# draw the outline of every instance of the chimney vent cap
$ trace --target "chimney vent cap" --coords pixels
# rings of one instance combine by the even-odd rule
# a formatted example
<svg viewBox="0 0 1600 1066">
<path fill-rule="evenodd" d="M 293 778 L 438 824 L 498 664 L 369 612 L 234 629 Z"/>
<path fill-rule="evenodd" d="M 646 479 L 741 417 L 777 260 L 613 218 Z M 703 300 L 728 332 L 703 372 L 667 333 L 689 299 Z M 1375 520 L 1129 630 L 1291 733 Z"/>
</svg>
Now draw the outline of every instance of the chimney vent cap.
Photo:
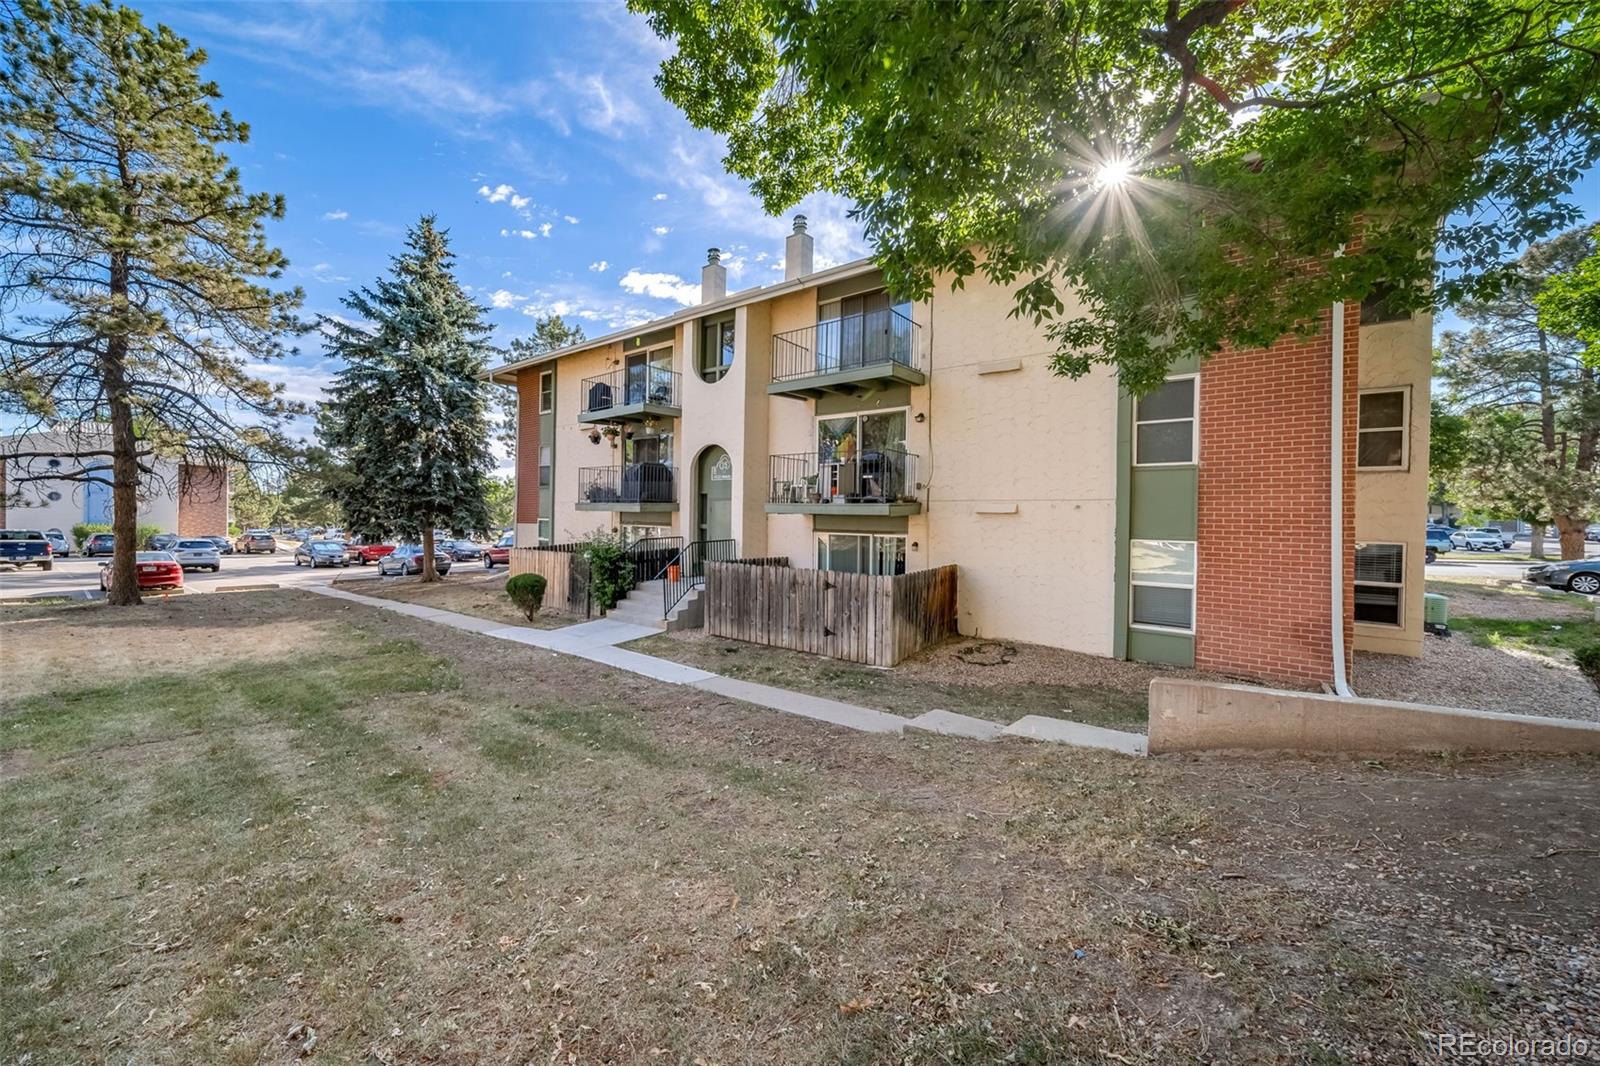
<svg viewBox="0 0 1600 1066">
<path fill-rule="evenodd" d="M 708 265 L 714 265 L 720 262 L 720 257 L 721 253 L 719 248 L 715 247 L 708 248 Z"/>
<path fill-rule="evenodd" d="M 807 228 L 807 220 L 805 214 L 798 214 L 794 216 L 793 225 L 794 232 L 799 233 L 805 232 Z"/>
</svg>

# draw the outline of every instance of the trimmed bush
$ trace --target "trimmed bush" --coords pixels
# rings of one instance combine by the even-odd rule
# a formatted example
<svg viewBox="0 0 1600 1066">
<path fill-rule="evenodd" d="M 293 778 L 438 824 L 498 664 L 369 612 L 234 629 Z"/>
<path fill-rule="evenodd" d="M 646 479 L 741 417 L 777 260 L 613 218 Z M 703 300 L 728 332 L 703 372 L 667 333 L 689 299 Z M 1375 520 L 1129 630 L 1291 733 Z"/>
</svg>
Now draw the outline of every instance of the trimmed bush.
<svg viewBox="0 0 1600 1066">
<path fill-rule="evenodd" d="M 505 591 L 516 606 L 523 611 L 531 622 L 541 608 L 547 584 L 545 577 L 539 574 L 527 573 L 510 577 L 505 584 Z"/>
<path fill-rule="evenodd" d="M 1580 646 L 1574 651 L 1574 657 L 1578 668 L 1600 689 L 1600 641 L 1588 643 Z"/>
<path fill-rule="evenodd" d="M 114 532 L 111 525 L 102 523 L 76 523 L 71 528 L 70 532 L 75 550 L 81 550 L 85 542 L 94 534 Z M 141 550 L 149 538 L 164 532 L 159 526 L 141 523 L 136 526 L 136 550 Z"/>
</svg>

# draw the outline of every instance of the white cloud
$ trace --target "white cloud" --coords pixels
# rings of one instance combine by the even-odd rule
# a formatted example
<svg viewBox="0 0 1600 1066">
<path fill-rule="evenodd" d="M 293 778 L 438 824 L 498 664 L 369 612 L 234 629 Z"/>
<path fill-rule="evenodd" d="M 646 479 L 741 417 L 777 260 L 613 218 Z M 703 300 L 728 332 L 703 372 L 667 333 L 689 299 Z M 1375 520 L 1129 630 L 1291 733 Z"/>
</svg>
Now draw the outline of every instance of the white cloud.
<svg viewBox="0 0 1600 1066">
<path fill-rule="evenodd" d="M 664 192 L 657 192 L 652 198 L 653 200 L 659 202 L 668 200 L 668 194 Z"/>
<path fill-rule="evenodd" d="M 282 387 L 282 396 L 286 399 L 313 405 L 320 405 L 326 401 L 325 392 L 334 382 L 333 363 L 322 361 L 313 366 L 306 367 L 280 362 L 251 362 L 245 364 L 244 369 L 250 376 Z"/>
<path fill-rule="evenodd" d="M 497 309 L 508 309 L 528 300 L 526 296 L 516 294 L 504 289 L 498 289 L 491 294 L 490 298 L 491 306 Z"/>
<path fill-rule="evenodd" d="M 608 269 L 609 263 L 603 259 L 591 263 L 588 268 L 591 272 L 604 272 Z"/>
<path fill-rule="evenodd" d="M 332 210 L 325 212 L 322 216 L 322 220 L 337 221 L 341 221 L 345 220 L 349 217 L 347 210 Z"/>
<path fill-rule="evenodd" d="M 478 195 L 484 198 L 489 204 L 507 203 L 512 208 L 527 217 L 529 213 L 527 209 L 532 203 L 531 197 L 517 194 L 515 188 L 509 184 L 501 183 L 492 188 L 487 184 L 481 185 L 478 190 Z"/>
<path fill-rule="evenodd" d="M 540 235 L 532 230 L 524 229 L 519 229 L 515 230 L 502 228 L 499 233 L 503 237 L 519 237 L 523 239 L 534 239 Z"/>
<path fill-rule="evenodd" d="M 563 216 L 564 221 L 572 225 L 577 225 L 581 221 L 576 217 L 569 214 Z"/>
<path fill-rule="evenodd" d="M 539 225 L 539 232 L 541 236 L 546 237 L 550 236 L 553 228 L 553 224 L 549 222 L 544 222 Z"/>
<path fill-rule="evenodd" d="M 621 137 L 627 129 L 644 125 L 646 120 L 643 110 L 628 91 L 617 87 L 616 82 L 608 83 L 604 74 L 592 71 L 584 74 L 562 72 L 557 75 L 557 81 L 570 95 L 577 110 L 579 124 L 610 137 Z"/>
<path fill-rule="evenodd" d="M 686 282 L 676 274 L 643 272 L 634 267 L 619 279 L 619 285 L 625 290 L 636 295 L 644 295 L 658 299 L 671 300 L 689 307 L 700 302 L 700 286 L 695 283 Z"/>
<path fill-rule="evenodd" d="M 656 226 L 652 228 L 652 232 L 658 236 L 664 236 L 670 232 L 670 227 L 664 226 Z"/>
</svg>

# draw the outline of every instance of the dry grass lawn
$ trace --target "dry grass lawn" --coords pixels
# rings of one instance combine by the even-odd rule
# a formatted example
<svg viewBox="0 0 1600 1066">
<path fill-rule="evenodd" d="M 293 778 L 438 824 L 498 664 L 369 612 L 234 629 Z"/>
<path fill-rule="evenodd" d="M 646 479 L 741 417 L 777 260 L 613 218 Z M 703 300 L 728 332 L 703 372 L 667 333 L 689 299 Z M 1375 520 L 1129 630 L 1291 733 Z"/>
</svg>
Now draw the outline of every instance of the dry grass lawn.
<svg viewBox="0 0 1600 1066">
<path fill-rule="evenodd" d="M 1430 1058 L 1420 1033 L 1443 1030 L 1599 1036 L 1600 765 L 1593 760 L 1127 759 L 1051 746 L 851 734 L 563 657 L 301 592 L 198 596 L 134 609 L 81 605 L 0 610 L 0 643 L 38 656 L 40 667 L 0 691 L 0 1062 L 747 1063 L 1400 1062 Z M 85 659 L 85 645 L 121 649 Z"/>
<path fill-rule="evenodd" d="M 440 582 L 425 584 L 419 578 L 399 577 L 353 581 L 340 587 L 355 593 L 377 598 L 398 600 L 516 625 L 547 629 L 559 628 L 582 620 L 561 615 L 548 608 L 542 609 L 531 622 L 505 595 L 504 586 L 510 575 L 508 569 L 485 570 L 481 567 L 458 562 Z"/>
</svg>

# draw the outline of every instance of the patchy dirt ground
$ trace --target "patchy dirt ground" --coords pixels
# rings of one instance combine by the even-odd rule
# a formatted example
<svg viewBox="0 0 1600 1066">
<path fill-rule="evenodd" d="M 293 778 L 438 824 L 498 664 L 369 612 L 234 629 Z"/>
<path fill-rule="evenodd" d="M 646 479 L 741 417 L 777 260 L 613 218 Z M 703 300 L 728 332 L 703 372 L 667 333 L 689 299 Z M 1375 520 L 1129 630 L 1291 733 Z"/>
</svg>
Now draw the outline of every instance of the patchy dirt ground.
<svg viewBox="0 0 1600 1066">
<path fill-rule="evenodd" d="M 0 1049 L 30 1064 L 91 1061 L 658 1062 L 1406 1062 L 1432 1060 L 1422 1033 L 1456 1030 L 1600 1038 L 1600 762 L 1591 759 L 1397 760 L 1174 758 L 1140 761 L 1043 745 L 861 736 L 562 657 L 300 592 L 197 596 L 159 609 L 27 608 L 5 616 L 40 641 L 44 686 L 0 695 Z M 168 629 L 221 634 L 258 624 L 319 638 L 276 655 L 174 660 Z M 70 637 L 119 644 L 123 659 L 82 665 Z"/>
<path fill-rule="evenodd" d="M 391 578 L 353 581 L 341 586 L 349 591 L 377 598 L 400 600 L 430 607 L 501 621 L 507 624 L 549 629 L 562 627 L 578 621 L 544 608 L 531 622 L 523 612 L 512 604 L 503 589 L 509 576 L 507 569 L 486 570 L 458 563 L 441 582 L 425 584 L 417 578 Z"/>
<path fill-rule="evenodd" d="M 1521 582 L 1505 579 L 1481 579 L 1474 581 L 1427 581 L 1427 590 L 1447 596 L 1451 616 L 1514 620 L 1532 620 L 1541 619 L 1577 621 L 1594 619 L 1594 599 L 1576 594 L 1545 591 Z"/>
</svg>

